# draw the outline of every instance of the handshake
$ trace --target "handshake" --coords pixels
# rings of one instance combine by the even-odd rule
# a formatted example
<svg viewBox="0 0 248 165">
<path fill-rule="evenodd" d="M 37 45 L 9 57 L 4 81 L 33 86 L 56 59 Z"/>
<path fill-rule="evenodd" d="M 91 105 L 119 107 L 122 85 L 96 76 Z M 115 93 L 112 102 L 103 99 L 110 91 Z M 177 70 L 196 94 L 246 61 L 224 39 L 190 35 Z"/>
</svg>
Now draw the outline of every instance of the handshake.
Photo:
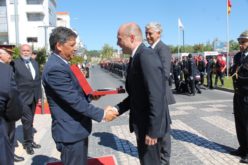
<svg viewBox="0 0 248 165">
<path fill-rule="evenodd" d="M 108 121 L 108 122 L 114 120 L 119 114 L 120 113 L 116 110 L 117 109 L 111 106 L 107 106 L 104 110 L 104 116 L 103 120 Z"/>
</svg>

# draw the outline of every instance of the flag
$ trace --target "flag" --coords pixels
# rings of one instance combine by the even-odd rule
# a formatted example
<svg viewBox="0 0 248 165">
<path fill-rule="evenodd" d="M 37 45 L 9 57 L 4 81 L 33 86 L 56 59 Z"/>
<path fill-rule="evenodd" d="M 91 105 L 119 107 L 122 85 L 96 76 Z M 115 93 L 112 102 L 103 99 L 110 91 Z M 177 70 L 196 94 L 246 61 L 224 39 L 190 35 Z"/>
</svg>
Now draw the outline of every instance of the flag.
<svg viewBox="0 0 248 165">
<path fill-rule="evenodd" d="M 184 27 L 180 18 L 178 18 L 178 27 L 181 31 L 182 29 L 183 31 Z"/>
<path fill-rule="evenodd" d="M 227 0 L 227 12 L 229 16 L 231 12 L 231 6 L 232 8 L 231 1 L 232 0 Z"/>
</svg>

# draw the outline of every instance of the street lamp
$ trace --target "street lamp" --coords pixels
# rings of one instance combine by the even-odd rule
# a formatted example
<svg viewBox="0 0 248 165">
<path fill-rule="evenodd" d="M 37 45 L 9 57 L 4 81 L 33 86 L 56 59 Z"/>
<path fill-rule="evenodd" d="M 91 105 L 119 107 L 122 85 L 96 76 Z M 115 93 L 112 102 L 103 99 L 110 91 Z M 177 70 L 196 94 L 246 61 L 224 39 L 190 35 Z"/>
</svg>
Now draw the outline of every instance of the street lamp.
<svg viewBox="0 0 248 165">
<path fill-rule="evenodd" d="M 48 49 L 47 36 L 47 29 L 50 27 L 54 27 L 56 26 L 45 25 L 43 26 L 37 26 L 40 27 L 44 28 L 45 38 L 45 46 L 46 54 L 49 54 L 47 53 Z"/>
</svg>

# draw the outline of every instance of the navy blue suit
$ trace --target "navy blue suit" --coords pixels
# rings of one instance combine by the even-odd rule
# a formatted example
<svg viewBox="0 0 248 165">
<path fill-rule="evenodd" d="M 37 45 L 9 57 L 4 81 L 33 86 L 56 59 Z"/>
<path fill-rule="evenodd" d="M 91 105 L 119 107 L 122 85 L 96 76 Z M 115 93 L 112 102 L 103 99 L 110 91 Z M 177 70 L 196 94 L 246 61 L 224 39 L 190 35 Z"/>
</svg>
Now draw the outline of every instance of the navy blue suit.
<svg viewBox="0 0 248 165">
<path fill-rule="evenodd" d="M 0 154 L 0 165 L 5 164 L 12 165 L 14 164 L 14 160 L 13 145 L 8 135 L 9 130 L 8 129 L 8 125 L 15 122 L 17 120 L 21 117 L 21 112 L 18 107 L 22 107 L 22 105 L 14 78 L 13 72 L 11 67 L 8 65 L 0 62 L 0 76 L 1 74 L 0 81 Z"/>
<path fill-rule="evenodd" d="M 49 58 L 44 68 L 42 79 L 51 112 L 52 116 L 52 135 L 58 149 L 61 153 L 61 157 L 62 161 L 65 165 L 71 164 L 72 165 L 79 165 L 86 164 L 87 158 L 87 145 L 88 137 L 91 132 L 92 127 L 92 123 L 91 119 L 95 120 L 99 122 L 103 119 L 104 112 L 103 109 L 97 108 L 90 104 L 87 97 L 84 93 L 79 84 L 76 78 L 72 72 L 69 65 L 64 61 L 56 54 L 52 54 Z"/>
<path fill-rule="evenodd" d="M 138 48 L 132 60 L 130 60 L 128 69 L 127 74 L 126 85 L 126 89 L 128 93 L 128 97 L 116 106 L 120 114 L 125 112 L 130 109 L 130 113 L 129 122 L 131 132 L 135 132 L 137 139 L 138 150 L 140 162 L 143 165 L 148 165 L 152 164 L 156 165 L 160 165 L 160 154 L 162 143 L 162 139 L 170 128 L 170 120 L 168 108 L 168 104 L 166 95 L 165 84 L 164 86 L 165 79 L 164 72 L 161 61 L 152 49 L 148 48 L 142 43 Z M 147 135 L 153 138 L 158 138 L 158 144 L 151 146 L 145 145 L 145 136 Z"/>
</svg>

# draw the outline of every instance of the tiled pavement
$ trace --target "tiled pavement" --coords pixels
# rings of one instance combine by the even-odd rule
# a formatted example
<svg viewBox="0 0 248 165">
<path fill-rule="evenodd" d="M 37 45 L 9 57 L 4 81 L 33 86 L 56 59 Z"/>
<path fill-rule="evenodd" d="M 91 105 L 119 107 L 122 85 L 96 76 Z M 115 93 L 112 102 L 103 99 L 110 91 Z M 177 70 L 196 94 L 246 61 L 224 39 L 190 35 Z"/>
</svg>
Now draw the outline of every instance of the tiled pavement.
<svg viewBox="0 0 248 165">
<path fill-rule="evenodd" d="M 234 165 L 239 164 L 239 157 L 229 155 L 228 152 L 238 147 L 232 111 L 232 94 L 215 90 L 205 90 L 203 94 L 190 97 L 183 95 L 175 95 L 177 103 L 169 107 L 172 120 L 172 148 L 171 165 Z M 106 155 L 114 155 L 119 165 L 139 165 L 136 146 L 135 135 L 129 133 L 128 120 L 128 113 L 126 113 L 111 123 L 99 123 L 93 122 L 93 131 L 90 137 L 89 146 L 89 157 L 98 157 Z M 35 155 L 31 156 L 27 155 L 20 144 L 16 151 L 17 155 L 21 155 L 25 157 L 25 162 L 17 163 L 15 165 L 44 165 L 46 161 L 51 161 L 55 159 L 59 159 L 60 154 L 57 151 L 51 136 L 51 119 L 50 115 L 35 115 L 34 126 L 38 132 L 35 135 L 35 140 L 42 145 L 41 149 L 35 150 Z M 95 80 L 99 79 L 99 81 L 90 82 L 92 83 L 96 82 L 101 88 L 102 84 L 110 86 L 124 85 L 121 81 L 100 70 L 95 68 L 95 73 L 90 77 Z M 114 105 L 124 98 L 126 95 L 112 95 L 105 96 L 98 101 L 93 103 L 98 106 L 103 107 L 109 104 Z M 22 143 L 21 123 L 17 122 L 17 140 Z"/>
<path fill-rule="evenodd" d="M 221 165 L 219 164 L 228 165 L 239 164 L 239 158 L 229 155 L 227 152 L 237 147 L 236 135 L 234 126 L 233 115 L 230 110 L 232 106 L 232 100 L 217 100 L 212 101 L 185 103 L 179 103 L 171 106 L 170 111 L 172 118 L 172 150 L 171 165 L 177 165 L 181 164 L 183 165 L 189 164 L 191 165 L 210 164 Z M 89 157 L 96 157 L 106 155 L 114 155 L 119 165 L 134 165 L 139 164 L 137 157 L 136 143 L 134 134 L 129 134 L 128 119 L 128 112 L 116 120 L 109 123 L 98 123 L 94 122 L 93 132 L 90 138 Z M 53 159 L 59 159 L 59 154 L 56 150 L 54 143 L 51 137 L 50 129 L 51 121 L 50 115 L 36 115 L 34 125 L 37 131 L 35 138 L 38 143 L 42 144 L 42 148 L 37 150 L 35 156 L 28 156 L 22 148 L 20 144 L 16 151 L 17 155 L 21 155 L 26 158 L 25 162 L 15 164 L 23 164 L 27 165 L 31 164 L 38 165 Z M 19 123 L 18 121 L 17 128 L 18 141 L 22 141 L 20 121 Z"/>
</svg>

